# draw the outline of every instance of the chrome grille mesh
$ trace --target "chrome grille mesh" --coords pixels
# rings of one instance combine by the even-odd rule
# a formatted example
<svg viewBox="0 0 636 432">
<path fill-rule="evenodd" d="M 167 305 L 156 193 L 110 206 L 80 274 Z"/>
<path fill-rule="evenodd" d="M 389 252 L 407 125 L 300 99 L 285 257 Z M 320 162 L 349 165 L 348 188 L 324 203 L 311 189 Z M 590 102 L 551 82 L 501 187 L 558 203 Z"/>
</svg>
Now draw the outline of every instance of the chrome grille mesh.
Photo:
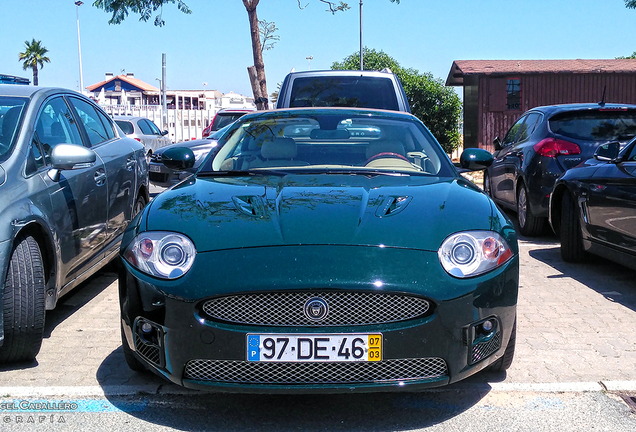
<svg viewBox="0 0 636 432">
<path fill-rule="evenodd" d="M 223 383 L 263 384 L 338 384 L 368 383 L 415 380 L 422 380 L 440 378 L 448 375 L 446 362 L 440 358 L 416 358 L 412 359 L 391 359 L 378 362 L 316 363 L 277 363 L 219 360 L 191 360 L 186 365 L 184 376 L 185 379 Z"/>
<path fill-rule="evenodd" d="M 314 327 L 377 324 L 402 321 L 424 316 L 430 309 L 430 303 L 423 298 L 398 294 L 339 291 L 326 291 L 322 292 L 307 291 L 303 292 L 280 292 L 244 294 L 211 299 L 203 303 L 202 311 L 212 319 L 242 324 L 276 326 L 303 326 Z M 320 298 L 328 303 L 329 311 L 326 317 L 317 321 L 309 319 L 304 312 L 305 303 L 314 298 Z"/>
<path fill-rule="evenodd" d="M 137 337 L 135 347 L 138 354 L 150 362 L 156 365 L 160 365 L 160 355 L 159 348 L 153 344 L 148 343 L 144 341 L 141 337 Z"/>
<path fill-rule="evenodd" d="M 497 332 L 492 339 L 487 342 L 475 344 L 473 347 L 471 363 L 476 363 L 489 356 L 499 349 L 501 346 L 501 333 Z"/>
</svg>

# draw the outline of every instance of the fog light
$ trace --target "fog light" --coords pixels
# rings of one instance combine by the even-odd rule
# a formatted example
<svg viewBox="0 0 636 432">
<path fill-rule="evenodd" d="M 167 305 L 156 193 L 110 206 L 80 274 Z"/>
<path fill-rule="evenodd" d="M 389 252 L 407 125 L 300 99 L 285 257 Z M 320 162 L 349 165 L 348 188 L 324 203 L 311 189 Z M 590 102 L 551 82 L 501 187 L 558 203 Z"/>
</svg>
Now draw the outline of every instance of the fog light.
<svg viewBox="0 0 636 432">
<path fill-rule="evenodd" d="M 145 322 L 141 325 L 141 331 L 147 334 L 151 332 L 152 331 L 152 327 L 149 323 Z"/>
<path fill-rule="evenodd" d="M 485 332 L 489 332 L 493 329 L 494 325 L 492 321 L 490 320 L 486 320 L 482 325 L 482 327 Z"/>
</svg>

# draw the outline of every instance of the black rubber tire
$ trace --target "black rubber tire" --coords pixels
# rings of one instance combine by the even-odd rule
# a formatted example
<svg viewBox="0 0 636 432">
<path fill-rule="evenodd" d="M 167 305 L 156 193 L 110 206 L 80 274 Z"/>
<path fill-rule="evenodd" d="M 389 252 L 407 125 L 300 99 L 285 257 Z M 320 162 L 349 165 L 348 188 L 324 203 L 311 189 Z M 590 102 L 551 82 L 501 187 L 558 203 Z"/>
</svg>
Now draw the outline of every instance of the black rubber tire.
<svg viewBox="0 0 636 432">
<path fill-rule="evenodd" d="M 561 244 L 561 255 L 563 260 L 567 262 L 583 262 L 587 255 L 583 247 L 582 236 L 578 209 L 574 200 L 569 192 L 565 192 L 562 199 L 561 206 L 560 236 Z"/>
<path fill-rule="evenodd" d="M 43 336 L 45 317 L 45 284 L 43 260 L 39 245 L 32 236 L 19 235 L 16 239 L 15 245 L 11 256 L 5 282 L 3 299 L 4 327 L 4 342 L 0 350 L 0 363 L 11 363 L 31 361 L 36 357 L 41 347 Z"/>
<path fill-rule="evenodd" d="M 505 371 L 511 367 L 513 361 L 516 343 L 516 317 L 515 320 L 509 341 L 504 353 L 502 357 L 492 364 L 488 366 L 487 370 L 491 372 L 501 372 Z"/>
<path fill-rule="evenodd" d="M 142 372 L 147 371 L 145 367 L 136 357 L 134 353 L 129 346 L 124 333 L 123 328 L 121 328 L 122 349 L 126 363 L 130 369 L 136 372 Z"/>
<path fill-rule="evenodd" d="M 492 187 L 491 183 L 490 178 L 487 171 L 485 171 L 483 177 L 483 189 L 486 194 L 492 198 L 492 196 L 493 198 L 491 186 Z"/>
<path fill-rule="evenodd" d="M 538 236 L 543 232 L 547 218 L 541 217 L 537 217 L 533 215 L 527 201 L 528 192 L 525 185 L 521 184 L 518 189 L 517 194 L 517 213 L 520 232 L 522 235 L 531 237 Z"/>
<path fill-rule="evenodd" d="M 138 195 L 135 202 L 132 213 L 132 217 L 134 218 L 137 214 L 143 210 L 147 203 L 145 197 L 142 195 Z"/>
</svg>

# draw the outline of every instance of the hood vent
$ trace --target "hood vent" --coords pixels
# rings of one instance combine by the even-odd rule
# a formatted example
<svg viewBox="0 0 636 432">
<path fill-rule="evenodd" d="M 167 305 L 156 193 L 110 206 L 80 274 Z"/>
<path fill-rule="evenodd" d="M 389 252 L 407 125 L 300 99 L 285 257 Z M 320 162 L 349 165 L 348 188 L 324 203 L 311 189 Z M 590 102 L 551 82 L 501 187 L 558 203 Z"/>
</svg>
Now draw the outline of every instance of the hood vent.
<svg viewBox="0 0 636 432">
<path fill-rule="evenodd" d="M 408 196 L 390 196 L 383 200 L 376 210 L 375 215 L 380 218 L 385 217 L 392 216 L 399 213 L 405 209 L 408 204 L 412 201 L 412 197 Z"/>
<path fill-rule="evenodd" d="M 235 206 L 240 212 L 249 216 L 260 218 L 265 218 L 265 209 L 262 198 L 259 196 L 233 196 L 232 200 Z"/>
</svg>

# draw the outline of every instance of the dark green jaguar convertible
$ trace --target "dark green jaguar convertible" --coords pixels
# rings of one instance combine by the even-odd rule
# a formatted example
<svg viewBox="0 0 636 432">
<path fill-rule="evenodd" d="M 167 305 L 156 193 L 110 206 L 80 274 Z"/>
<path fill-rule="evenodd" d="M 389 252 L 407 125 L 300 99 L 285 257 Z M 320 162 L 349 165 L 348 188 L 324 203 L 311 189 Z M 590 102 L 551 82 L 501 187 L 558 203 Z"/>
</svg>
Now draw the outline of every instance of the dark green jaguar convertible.
<svg viewBox="0 0 636 432">
<path fill-rule="evenodd" d="M 509 368 L 514 354 L 519 266 L 516 233 L 510 221 L 479 188 L 463 178 L 426 127 L 411 114 L 385 111 L 334 108 L 302 109 L 250 113 L 236 122 L 194 175 L 156 197 L 131 223 L 122 244 L 123 265 L 119 281 L 123 348 L 127 363 L 134 370 L 148 369 L 184 387 L 242 392 L 288 392 L 390 391 L 440 386 L 455 382 L 485 369 L 500 371 Z M 174 148 L 164 152 L 163 163 L 171 169 L 186 170 L 195 160 L 188 148 Z M 463 170 L 485 169 L 493 160 L 486 150 L 468 149 L 461 156 Z"/>
</svg>

